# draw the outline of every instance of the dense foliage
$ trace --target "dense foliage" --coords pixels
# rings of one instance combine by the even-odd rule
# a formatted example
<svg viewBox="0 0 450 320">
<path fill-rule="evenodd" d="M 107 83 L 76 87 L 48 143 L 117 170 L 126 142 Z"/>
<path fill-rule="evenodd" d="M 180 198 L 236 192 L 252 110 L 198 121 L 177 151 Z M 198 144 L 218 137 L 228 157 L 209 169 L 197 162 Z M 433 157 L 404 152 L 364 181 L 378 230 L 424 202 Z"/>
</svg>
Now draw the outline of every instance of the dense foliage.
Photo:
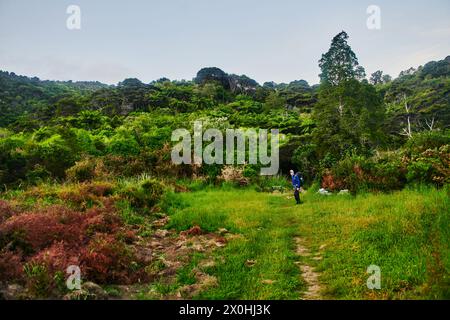
<svg viewBox="0 0 450 320">
<path fill-rule="evenodd" d="M 281 150 L 281 169 L 285 174 L 291 166 L 303 172 L 309 182 L 326 176 L 339 162 L 352 157 L 364 157 L 368 162 L 387 161 L 381 154 L 398 150 L 399 155 L 408 151 L 407 142 L 431 133 L 439 143 L 429 150 L 430 163 L 445 161 L 439 155 L 448 143 L 450 118 L 450 85 L 449 74 L 450 58 L 403 72 L 398 79 L 390 81 L 380 72 L 372 76 L 372 84 L 358 76 L 359 66 L 355 55 L 347 43 L 347 35 L 342 33 L 333 39 L 331 49 L 320 61 L 323 70 L 321 86 L 311 87 L 304 79 L 287 84 L 266 83 L 262 86 L 245 76 L 229 75 L 217 68 L 202 68 L 194 80 L 181 82 L 164 79 L 145 84 L 136 79 L 127 79 L 115 86 L 108 86 L 97 83 L 52 82 L 26 78 L 5 72 L 1 73 L 0 125 L 0 184 L 4 187 L 26 183 L 31 185 L 50 179 L 65 179 L 72 174 L 85 175 L 84 179 L 94 178 L 89 172 L 77 172 L 83 162 L 103 161 L 110 172 L 119 176 L 131 176 L 145 172 L 174 178 L 201 174 L 211 181 L 220 176 L 220 167 L 204 166 L 200 168 L 172 167 L 168 162 L 171 132 L 178 128 L 192 128 L 193 121 L 202 120 L 206 127 L 229 128 L 278 128 L 285 137 Z M 393 185 L 401 187 L 405 182 L 426 182 L 441 185 L 448 177 L 429 174 L 424 178 L 413 173 L 404 173 L 410 178 L 397 180 Z M 396 167 L 397 160 L 389 165 Z M 391 189 L 383 185 L 382 190 Z"/>
</svg>

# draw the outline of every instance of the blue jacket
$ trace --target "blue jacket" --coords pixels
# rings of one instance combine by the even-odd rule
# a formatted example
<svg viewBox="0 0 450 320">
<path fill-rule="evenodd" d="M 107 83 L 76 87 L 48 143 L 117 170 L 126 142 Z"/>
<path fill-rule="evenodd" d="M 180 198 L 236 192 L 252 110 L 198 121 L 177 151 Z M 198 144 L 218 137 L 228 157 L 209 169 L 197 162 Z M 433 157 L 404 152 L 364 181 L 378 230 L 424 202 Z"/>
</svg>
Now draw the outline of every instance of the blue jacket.
<svg viewBox="0 0 450 320">
<path fill-rule="evenodd" d="M 299 188 L 301 187 L 301 183 L 300 178 L 296 175 L 295 174 L 292 178 L 292 184 L 294 188 Z"/>
</svg>

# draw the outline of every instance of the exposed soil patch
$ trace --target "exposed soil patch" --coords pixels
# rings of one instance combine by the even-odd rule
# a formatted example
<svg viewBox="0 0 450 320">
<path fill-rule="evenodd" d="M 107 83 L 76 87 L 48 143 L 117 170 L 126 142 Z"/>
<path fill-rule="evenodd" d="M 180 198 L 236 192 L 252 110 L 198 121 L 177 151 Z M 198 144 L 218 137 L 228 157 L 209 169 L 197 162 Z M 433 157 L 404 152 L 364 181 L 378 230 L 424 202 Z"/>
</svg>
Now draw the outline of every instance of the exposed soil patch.
<svg viewBox="0 0 450 320">
<path fill-rule="evenodd" d="M 298 262 L 299 267 L 302 273 L 302 276 L 306 283 L 308 287 L 302 298 L 305 300 L 321 300 L 322 298 L 321 294 L 322 288 L 319 279 L 320 274 L 311 266 L 302 261 L 302 263 Z M 311 254 L 308 248 L 304 244 L 304 240 L 300 237 L 295 238 L 296 246 L 296 253 L 300 256 L 304 258 L 310 258 Z M 317 261 L 323 258 L 317 253 L 312 259 Z"/>
<path fill-rule="evenodd" d="M 226 245 L 229 239 L 233 239 L 233 235 L 224 229 L 219 230 L 217 233 L 205 233 L 200 227 L 196 226 L 188 230 L 178 233 L 172 230 L 157 229 L 151 237 L 143 239 L 136 247 L 140 259 L 146 263 L 147 267 L 146 271 L 150 276 L 151 282 L 161 282 L 165 284 L 169 284 L 176 283 L 177 271 L 189 263 L 194 253 L 204 253 L 206 257 L 210 257 L 213 251 Z M 181 287 L 175 293 L 165 294 L 161 294 L 157 292 L 146 292 L 146 294 L 152 297 L 162 299 L 189 299 L 203 291 L 217 285 L 217 279 L 214 277 L 205 273 L 203 269 L 215 266 L 216 262 L 211 258 L 207 258 L 200 262 L 197 267 L 192 270 L 192 274 L 196 281 L 194 284 Z M 133 298 L 138 292 L 144 292 L 150 286 L 142 285 L 124 286 L 117 287 L 121 291 L 120 298 L 128 299 Z M 154 226 L 161 228 L 169 222 L 169 218 L 166 217 L 153 223 Z"/>
</svg>

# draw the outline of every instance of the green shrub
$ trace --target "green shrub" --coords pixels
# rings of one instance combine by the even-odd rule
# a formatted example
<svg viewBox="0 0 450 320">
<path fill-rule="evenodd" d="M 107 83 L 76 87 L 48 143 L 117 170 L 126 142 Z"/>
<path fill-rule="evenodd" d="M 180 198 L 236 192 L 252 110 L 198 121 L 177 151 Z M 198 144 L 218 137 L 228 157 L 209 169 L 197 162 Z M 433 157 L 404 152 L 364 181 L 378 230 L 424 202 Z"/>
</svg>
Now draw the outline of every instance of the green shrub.
<svg viewBox="0 0 450 320">
<path fill-rule="evenodd" d="M 411 139 L 409 139 L 405 146 L 406 150 L 407 150 L 413 153 L 421 153 L 429 149 L 433 149 L 437 148 L 437 149 L 444 145 L 450 145 L 450 131 L 446 131 L 442 132 L 438 131 L 433 131 L 431 132 L 426 132 L 420 133 L 413 135 Z"/>
<path fill-rule="evenodd" d="M 329 170 L 323 180 L 323 187 L 332 191 L 338 191 L 344 189 L 348 189 L 354 194 L 369 191 L 381 191 L 385 192 L 402 189 L 406 183 L 405 172 L 399 153 L 393 154 L 384 154 L 377 157 L 366 158 L 362 156 L 348 156 L 337 162 L 333 168 Z"/>
<path fill-rule="evenodd" d="M 373 163 L 370 171 L 372 179 L 368 183 L 368 188 L 371 190 L 389 191 L 402 189 L 405 185 L 406 181 L 405 175 L 405 171 L 402 167 L 401 159 L 397 158 L 392 159 L 388 159 L 381 161 Z"/>
<path fill-rule="evenodd" d="M 201 173 L 207 177 L 210 182 L 214 182 L 221 173 L 223 166 L 223 165 L 214 164 L 210 165 L 203 164 L 201 168 Z"/>
<path fill-rule="evenodd" d="M 128 225 L 136 225 L 141 226 L 145 224 L 145 219 L 142 215 L 137 214 L 133 208 L 127 200 L 121 200 L 116 202 L 115 206 L 119 213 L 124 223 Z"/>
<path fill-rule="evenodd" d="M 432 165 L 429 163 L 425 161 L 418 161 L 411 163 L 407 168 L 407 175 L 406 175 L 408 182 L 417 182 L 424 183 L 428 181 L 430 181 L 431 177 L 432 169 Z"/>
<path fill-rule="evenodd" d="M 43 182 L 47 180 L 51 177 L 51 174 L 46 168 L 39 164 L 36 164 L 33 169 L 29 170 L 26 174 L 26 179 L 30 185 L 35 185 L 42 182 Z"/>
<path fill-rule="evenodd" d="M 88 158 L 81 161 L 75 163 L 75 165 L 70 168 L 66 170 L 66 178 L 71 181 L 76 182 L 82 182 L 91 180 L 95 177 L 96 161 L 93 160 Z"/>
<path fill-rule="evenodd" d="M 133 207 L 138 208 L 151 208 L 159 202 L 164 192 L 164 186 L 158 180 L 151 178 L 147 177 L 144 175 L 137 179 L 132 179 L 123 181 L 119 184 L 118 193 L 123 197 L 128 200 Z"/>
<path fill-rule="evenodd" d="M 27 286 L 30 291 L 34 296 L 42 298 L 48 297 L 52 288 L 52 279 L 45 265 L 38 264 L 34 263 L 28 263 L 24 265 L 23 270 L 26 277 Z"/>
<path fill-rule="evenodd" d="M 257 168 L 256 170 L 253 166 L 247 166 L 244 168 L 243 175 L 243 176 L 247 178 L 254 179 L 258 177 L 259 176 L 258 172 Z"/>
<path fill-rule="evenodd" d="M 409 183 L 419 183 L 434 184 L 438 186 L 442 186 L 445 184 L 450 182 L 450 145 L 444 145 L 439 148 L 429 149 L 423 152 L 419 156 L 411 158 L 407 165 L 407 178 Z"/>
<path fill-rule="evenodd" d="M 32 156 L 48 170 L 53 176 L 58 177 L 64 177 L 66 169 L 73 165 L 75 161 L 76 156 L 71 149 L 64 139 L 58 134 L 56 134 L 47 139 L 43 141 L 38 143 L 32 151 Z"/>
<path fill-rule="evenodd" d="M 132 135 L 127 135 L 117 134 L 108 141 L 107 148 L 108 153 L 121 156 L 134 156 L 139 154 L 140 150 L 139 145 L 136 140 Z"/>
</svg>

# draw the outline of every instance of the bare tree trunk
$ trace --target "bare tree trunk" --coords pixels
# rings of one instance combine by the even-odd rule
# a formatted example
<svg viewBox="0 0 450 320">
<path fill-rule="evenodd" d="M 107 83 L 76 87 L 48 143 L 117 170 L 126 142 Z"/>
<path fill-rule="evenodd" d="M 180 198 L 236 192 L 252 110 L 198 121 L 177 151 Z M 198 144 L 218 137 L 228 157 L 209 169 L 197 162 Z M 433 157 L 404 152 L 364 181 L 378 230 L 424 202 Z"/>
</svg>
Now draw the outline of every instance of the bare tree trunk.
<svg viewBox="0 0 450 320">
<path fill-rule="evenodd" d="M 342 118 L 343 115 L 343 109 L 344 105 L 343 107 L 342 102 L 341 96 L 339 99 L 339 108 L 338 106 L 339 113 Z"/>
<path fill-rule="evenodd" d="M 404 95 L 405 108 L 407 115 L 407 128 L 404 128 L 401 134 L 402 135 L 409 137 L 407 138 L 412 138 L 413 133 L 412 131 L 411 124 L 411 120 L 410 109 L 407 102 L 406 95 L 405 93 Z"/>
<path fill-rule="evenodd" d="M 433 117 L 430 122 L 428 119 L 425 119 L 426 124 L 429 130 L 432 131 L 434 130 L 435 121 L 435 117 Z"/>
</svg>

